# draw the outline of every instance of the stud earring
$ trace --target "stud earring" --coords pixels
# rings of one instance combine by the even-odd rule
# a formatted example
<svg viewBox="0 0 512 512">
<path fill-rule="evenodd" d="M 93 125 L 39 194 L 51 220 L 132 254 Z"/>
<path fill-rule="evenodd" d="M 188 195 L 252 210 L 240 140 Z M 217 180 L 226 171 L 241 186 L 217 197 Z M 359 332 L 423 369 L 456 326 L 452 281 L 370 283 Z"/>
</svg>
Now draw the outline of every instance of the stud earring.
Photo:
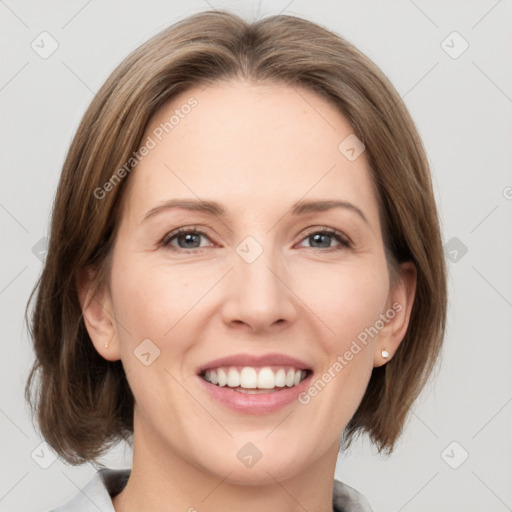
<svg viewBox="0 0 512 512">
<path fill-rule="evenodd" d="M 389 352 L 385 349 L 383 348 L 381 351 L 381 353 L 382 357 L 386 359 L 387 358 L 389 357 Z"/>
<path fill-rule="evenodd" d="M 108 348 L 108 342 L 109 341 L 105 342 L 104 347 L 107 348 Z"/>
</svg>

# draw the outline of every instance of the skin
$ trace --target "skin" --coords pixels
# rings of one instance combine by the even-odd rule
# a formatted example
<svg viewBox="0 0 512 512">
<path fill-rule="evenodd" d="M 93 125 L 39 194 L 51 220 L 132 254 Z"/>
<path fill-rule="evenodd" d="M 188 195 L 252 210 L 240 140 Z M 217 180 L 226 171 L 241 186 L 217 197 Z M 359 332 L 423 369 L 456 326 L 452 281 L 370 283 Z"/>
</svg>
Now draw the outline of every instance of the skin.
<svg viewBox="0 0 512 512">
<path fill-rule="evenodd" d="M 329 103 L 312 91 L 281 85 L 232 81 L 187 90 L 155 113 L 143 140 L 193 95 L 199 103 L 131 172 L 114 249 L 110 283 L 92 294 L 93 273 L 80 281 L 80 298 L 88 331 L 97 350 L 106 360 L 122 360 L 135 399 L 133 468 L 126 489 L 112 500 L 117 512 L 144 510 L 232 510 L 261 511 L 332 510 L 332 487 L 341 434 L 363 397 L 373 368 L 390 360 L 405 335 L 415 294 L 416 272 L 411 262 L 401 265 L 399 283 L 392 289 L 386 264 L 377 201 L 364 153 L 352 163 L 337 148 L 353 130 L 347 120 Z M 198 381 L 195 369 L 208 361 L 236 353 L 263 354 L 276 351 L 309 362 L 316 378 L 333 365 L 364 329 L 372 326 L 396 301 L 403 307 L 306 406 L 295 401 L 274 413 L 247 416 L 228 409 L 210 398 Z M 226 217 L 171 208 L 141 222 L 147 211 L 172 198 L 191 199 L 216 200 L 226 209 Z M 290 215 L 291 205 L 299 200 L 347 200 L 362 211 L 368 222 L 348 208 L 339 208 L 297 216 Z M 176 237 L 169 248 L 158 245 L 164 237 L 178 227 L 192 227 L 204 232 L 199 252 L 190 252 Z M 247 263 L 235 250 L 248 235 L 254 238 L 264 251 L 253 263 Z M 160 356 L 146 367 L 133 353 L 143 339 L 149 339 L 160 349 Z M 240 462 L 236 453 L 250 441 L 263 455 L 251 469 Z M 351 242 L 348 249 L 332 236 L 319 243 L 309 236 L 327 227 L 338 231 Z M 390 358 L 381 357 L 384 346 Z"/>
</svg>

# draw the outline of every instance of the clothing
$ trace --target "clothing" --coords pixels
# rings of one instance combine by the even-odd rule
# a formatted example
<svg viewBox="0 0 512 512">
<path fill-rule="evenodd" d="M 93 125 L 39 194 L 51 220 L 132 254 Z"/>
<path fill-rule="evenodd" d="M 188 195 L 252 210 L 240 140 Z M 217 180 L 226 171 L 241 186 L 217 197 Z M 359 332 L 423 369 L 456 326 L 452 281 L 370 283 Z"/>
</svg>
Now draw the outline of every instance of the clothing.
<svg viewBox="0 0 512 512">
<path fill-rule="evenodd" d="M 124 488 L 130 475 L 130 469 L 118 470 L 106 468 L 98 470 L 95 475 L 78 494 L 65 504 L 49 512 L 115 512 L 111 498 L 120 493 Z M 334 512 L 372 512 L 370 505 L 364 496 L 353 488 L 339 481 L 334 480 L 333 497 L 333 508 Z"/>
</svg>

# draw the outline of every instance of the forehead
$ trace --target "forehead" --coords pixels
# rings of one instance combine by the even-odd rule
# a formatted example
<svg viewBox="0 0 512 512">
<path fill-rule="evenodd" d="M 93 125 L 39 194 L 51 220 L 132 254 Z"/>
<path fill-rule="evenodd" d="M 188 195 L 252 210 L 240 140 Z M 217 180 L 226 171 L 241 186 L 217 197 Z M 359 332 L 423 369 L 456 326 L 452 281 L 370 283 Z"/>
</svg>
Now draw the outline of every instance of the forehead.
<svg viewBox="0 0 512 512">
<path fill-rule="evenodd" d="M 175 97 L 156 112 L 148 124 L 142 143 L 152 140 L 152 148 L 133 171 L 125 200 L 130 215 L 139 220 L 156 203 L 172 198 L 197 198 L 214 200 L 226 206 L 229 213 L 252 212 L 259 215 L 279 210 L 301 199 L 323 198 L 348 200 L 364 204 L 369 218 L 378 224 L 377 201 L 364 154 L 351 162 L 339 149 L 340 143 L 353 134 L 353 129 L 344 116 L 328 101 L 311 90 L 283 84 L 257 84 L 240 81 L 233 81 L 193 87 Z"/>
</svg>

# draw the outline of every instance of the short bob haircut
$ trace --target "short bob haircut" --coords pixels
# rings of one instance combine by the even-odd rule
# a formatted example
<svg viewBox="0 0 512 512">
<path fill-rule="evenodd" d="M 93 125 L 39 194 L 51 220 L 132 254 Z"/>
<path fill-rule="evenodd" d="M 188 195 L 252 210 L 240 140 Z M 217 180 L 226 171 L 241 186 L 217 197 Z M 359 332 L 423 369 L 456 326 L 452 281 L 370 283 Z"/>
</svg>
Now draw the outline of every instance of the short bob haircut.
<svg viewBox="0 0 512 512">
<path fill-rule="evenodd" d="M 311 90 L 325 98 L 348 119 L 356 135 L 365 144 L 365 154 L 379 201 L 380 217 L 391 283 L 400 262 L 412 261 L 417 267 L 417 287 L 408 330 L 394 357 L 385 365 L 374 368 L 364 398 L 344 431 L 342 447 L 348 447 L 356 434 L 367 433 L 380 452 L 391 453 L 407 419 L 408 411 L 436 366 L 444 335 L 447 303 L 446 270 L 438 217 L 428 162 L 417 131 L 400 96 L 378 67 L 347 41 L 319 25 L 294 16 L 280 15 L 249 22 L 227 11 L 203 11 L 168 27 L 135 50 L 116 68 L 94 98 L 79 125 L 64 164 L 53 207 L 49 245 L 45 267 L 28 300 L 26 316 L 36 355 L 24 392 L 44 438 L 63 459 L 72 464 L 94 461 L 120 440 L 132 442 L 134 399 L 120 361 L 107 361 L 97 353 L 86 330 L 77 293 L 77 275 L 86 268 L 97 270 L 97 285 L 109 284 L 110 260 L 129 172 L 105 193 L 98 193 L 138 150 L 150 117 L 169 100 L 192 86 L 239 79 L 260 83 L 282 83 Z M 28 310 L 35 294 L 35 304 L 29 320 Z"/>
</svg>

